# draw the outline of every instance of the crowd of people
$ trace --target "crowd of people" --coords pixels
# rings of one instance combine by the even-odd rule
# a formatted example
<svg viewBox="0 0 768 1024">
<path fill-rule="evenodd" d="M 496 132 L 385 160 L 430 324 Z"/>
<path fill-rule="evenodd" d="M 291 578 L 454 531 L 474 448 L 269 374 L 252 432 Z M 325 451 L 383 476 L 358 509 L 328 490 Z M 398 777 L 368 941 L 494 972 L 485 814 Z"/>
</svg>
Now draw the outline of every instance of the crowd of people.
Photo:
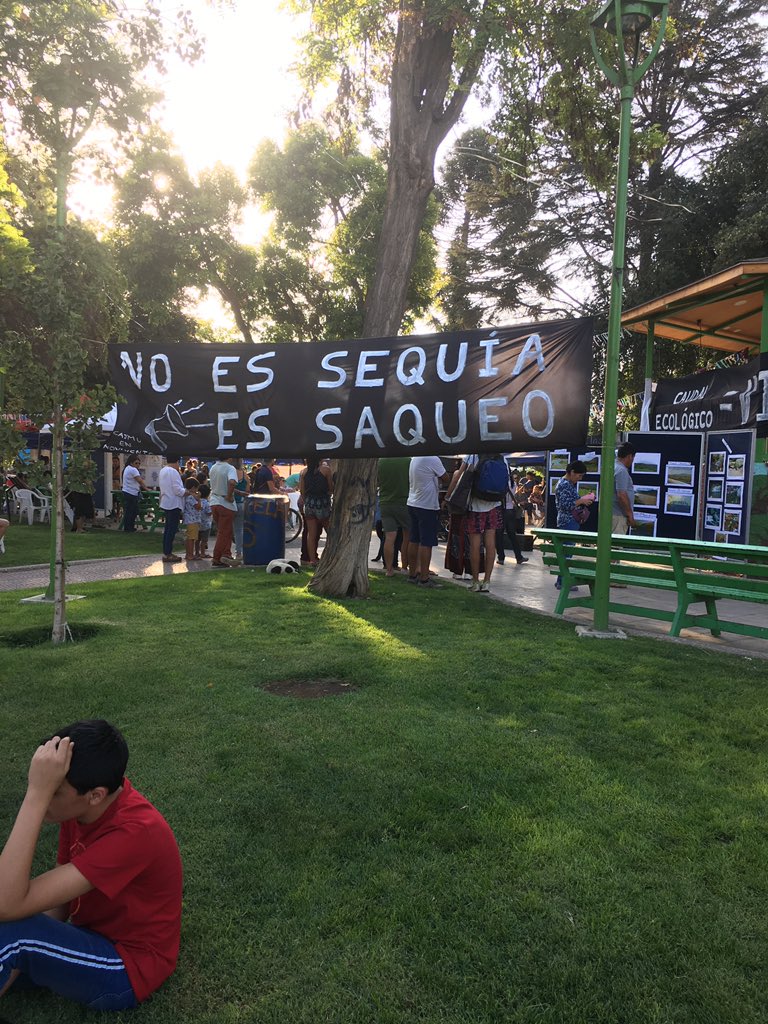
<svg viewBox="0 0 768 1024">
<path fill-rule="evenodd" d="M 434 456 L 380 458 L 375 527 L 382 544 L 374 561 L 382 561 L 387 577 L 401 570 L 410 582 L 429 590 L 440 586 L 429 566 L 441 532 L 447 526 L 445 565 L 455 580 L 468 582 L 472 593 L 488 593 L 494 566 L 504 564 L 509 547 L 518 566 L 527 562 L 519 542 L 527 524 L 543 524 L 547 499 L 543 479 L 533 470 L 514 472 L 501 455 L 469 455 L 446 461 Z M 210 559 L 214 569 L 228 568 L 242 564 L 245 498 L 250 494 L 276 496 L 299 492 L 295 503 L 304 518 L 301 563 L 312 568 L 319 564 L 319 543 L 330 522 L 335 478 L 329 461 L 313 455 L 304 460 L 303 468 L 283 479 L 274 459 L 267 458 L 246 468 L 241 458 L 219 459 L 212 463 L 189 457 L 182 466 L 179 456 L 170 455 L 159 474 L 159 507 L 164 517 L 163 560 L 169 563 Z M 557 528 L 580 530 L 596 497 L 593 493 L 581 495 L 578 486 L 587 470 L 579 460 L 569 463 L 554 492 Z M 612 532 L 627 533 L 634 523 L 631 469 L 635 449 L 625 442 L 616 454 Z M 135 532 L 142 491 L 150 490 L 141 472 L 141 455 L 127 457 L 122 472 L 123 531 Z M 185 538 L 185 557 L 173 553 L 176 535 L 183 525 Z M 0 542 L 10 525 L 8 519 L 0 519 Z M 82 510 L 76 510 L 73 528 L 79 527 Z M 211 536 L 216 538 L 209 553 Z"/>
<path fill-rule="evenodd" d="M 383 561 L 386 575 L 391 577 L 398 569 L 398 555 L 408 580 L 421 587 L 431 589 L 440 587 L 430 569 L 432 554 L 446 517 L 448 521 L 445 567 L 451 571 L 454 579 L 468 582 L 473 593 L 488 593 L 494 564 L 505 564 L 505 537 L 511 545 L 518 566 L 529 560 L 522 554 L 519 538 L 525 527 L 525 505 L 530 503 L 530 493 L 521 491 L 518 475 L 510 470 L 503 456 L 471 456 L 447 461 L 434 456 L 381 458 L 378 464 L 377 532 L 381 539 L 381 549 L 374 561 Z M 492 485 L 482 479 L 488 470 L 496 477 Z M 454 496 L 458 491 L 464 495 L 462 503 L 457 505 Z"/>
<path fill-rule="evenodd" d="M 246 470 L 242 458 L 218 459 L 210 466 L 204 460 L 188 459 L 182 469 L 179 456 L 169 455 L 159 475 L 159 506 L 164 515 L 163 560 L 170 563 L 182 561 L 182 557 L 173 553 L 173 546 L 180 526 L 184 525 L 187 562 L 210 558 L 213 568 L 229 568 L 242 564 L 245 500 L 248 495 L 282 496 L 298 490 L 298 508 L 303 514 L 305 527 L 302 542 L 302 563 L 315 568 L 319 563 L 318 544 L 323 530 L 328 530 L 334 481 L 329 462 L 316 457 L 308 457 L 302 470 L 285 480 L 280 474 L 273 459 L 266 459 Z M 148 487 L 139 474 L 140 457 L 131 457 L 123 470 L 124 531 L 135 531 L 134 500 L 137 508 L 140 491 Z M 216 543 L 209 555 L 208 544 L 213 531 Z"/>
</svg>

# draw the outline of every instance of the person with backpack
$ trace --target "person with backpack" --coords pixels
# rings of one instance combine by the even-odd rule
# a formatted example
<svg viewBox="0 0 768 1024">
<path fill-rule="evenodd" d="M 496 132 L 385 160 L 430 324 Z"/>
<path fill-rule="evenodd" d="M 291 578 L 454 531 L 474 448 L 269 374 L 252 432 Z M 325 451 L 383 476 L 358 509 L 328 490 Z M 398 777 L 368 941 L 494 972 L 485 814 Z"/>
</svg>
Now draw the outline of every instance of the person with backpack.
<svg viewBox="0 0 768 1024">
<path fill-rule="evenodd" d="M 447 501 L 466 473 L 473 473 L 471 495 L 465 522 L 469 541 L 469 555 L 472 580 L 470 591 L 477 593 L 488 593 L 495 559 L 496 541 L 496 531 L 503 528 L 501 505 L 509 485 L 508 467 L 502 455 L 470 455 L 463 461 L 459 475 L 446 494 Z M 484 578 L 480 582 L 481 558 L 481 544 L 485 549 L 483 562 Z"/>
</svg>

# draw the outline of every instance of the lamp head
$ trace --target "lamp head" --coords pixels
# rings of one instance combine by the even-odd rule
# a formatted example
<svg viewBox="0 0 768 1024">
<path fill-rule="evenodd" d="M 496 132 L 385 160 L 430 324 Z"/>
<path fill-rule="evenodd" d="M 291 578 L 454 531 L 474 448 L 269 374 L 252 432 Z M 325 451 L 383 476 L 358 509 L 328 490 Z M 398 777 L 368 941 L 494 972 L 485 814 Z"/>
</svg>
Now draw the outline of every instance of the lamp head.
<svg viewBox="0 0 768 1024">
<path fill-rule="evenodd" d="M 636 36 L 650 26 L 654 18 L 661 16 L 664 10 L 668 6 L 669 0 L 629 0 L 620 4 L 621 10 L 621 34 Z M 594 28 L 604 29 L 617 36 L 617 0 L 607 0 L 592 19 L 591 24 Z"/>
</svg>

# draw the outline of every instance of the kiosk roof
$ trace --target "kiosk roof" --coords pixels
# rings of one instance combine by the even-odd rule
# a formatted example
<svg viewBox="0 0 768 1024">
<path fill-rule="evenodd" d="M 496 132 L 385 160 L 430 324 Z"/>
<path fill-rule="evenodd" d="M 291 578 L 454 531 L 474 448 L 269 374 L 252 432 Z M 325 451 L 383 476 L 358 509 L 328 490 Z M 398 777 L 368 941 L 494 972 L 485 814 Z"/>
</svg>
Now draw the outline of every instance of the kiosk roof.
<svg viewBox="0 0 768 1024">
<path fill-rule="evenodd" d="M 621 319 L 622 326 L 639 333 L 648 333 L 649 323 L 653 324 L 655 337 L 729 352 L 740 351 L 746 348 L 757 352 L 760 347 L 764 297 L 768 288 L 768 259 L 744 262 L 624 312 Z"/>
</svg>

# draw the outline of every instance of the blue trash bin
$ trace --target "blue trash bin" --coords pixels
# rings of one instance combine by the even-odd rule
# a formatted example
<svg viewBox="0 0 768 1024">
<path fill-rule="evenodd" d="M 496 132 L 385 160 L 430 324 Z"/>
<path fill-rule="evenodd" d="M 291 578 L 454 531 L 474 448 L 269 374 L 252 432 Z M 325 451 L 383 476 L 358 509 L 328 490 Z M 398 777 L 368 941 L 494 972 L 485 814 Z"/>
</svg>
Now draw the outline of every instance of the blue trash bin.
<svg viewBox="0 0 768 1024">
<path fill-rule="evenodd" d="M 285 557 L 285 515 L 289 499 L 282 495 L 247 495 L 244 500 L 243 557 L 245 565 L 259 566 L 265 565 L 274 559 Z"/>
</svg>

